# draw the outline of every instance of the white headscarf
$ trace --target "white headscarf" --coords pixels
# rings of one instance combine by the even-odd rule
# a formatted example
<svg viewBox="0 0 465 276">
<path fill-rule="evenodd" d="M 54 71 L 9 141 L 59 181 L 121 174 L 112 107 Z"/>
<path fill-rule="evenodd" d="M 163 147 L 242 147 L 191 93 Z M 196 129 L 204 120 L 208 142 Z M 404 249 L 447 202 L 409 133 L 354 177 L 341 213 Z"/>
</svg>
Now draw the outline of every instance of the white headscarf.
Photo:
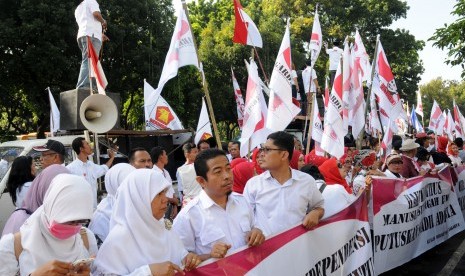
<svg viewBox="0 0 465 276">
<path fill-rule="evenodd" d="M 90 219 L 92 217 L 93 203 L 91 186 L 83 177 L 69 174 L 60 174 L 53 179 L 44 199 L 43 205 L 36 210 L 23 225 L 20 229 L 21 237 L 21 242 L 23 249 L 19 259 L 19 263 L 21 275 L 27 275 L 31 273 L 36 269 L 48 262 L 55 259 L 66 262 L 72 262 L 78 259 L 89 257 L 89 253 L 85 247 L 79 233 L 65 240 L 61 240 L 54 237 L 48 230 L 48 225 L 53 221 L 59 223 L 63 223 L 78 220 Z"/>
<path fill-rule="evenodd" d="M 120 186 L 112 215 L 112 229 L 98 252 L 95 263 L 97 275 L 104 274 L 126 275 L 143 266 L 168 261 L 180 265 L 187 252 L 178 236 L 171 231 L 165 229 L 164 219 L 156 220 L 152 214 L 151 203 L 155 196 L 167 188 L 169 184 L 162 174 L 149 169 L 139 169 L 130 173 Z"/>
<path fill-rule="evenodd" d="M 116 200 L 116 193 L 118 188 L 123 181 L 132 171 L 136 170 L 133 166 L 126 163 L 120 163 L 115 165 L 106 173 L 105 178 L 105 187 L 107 192 L 107 196 L 99 203 L 91 221 L 89 228 L 91 230 L 103 241 L 105 240 L 109 232 L 109 228 L 110 220 L 114 204 Z"/>
</svg>

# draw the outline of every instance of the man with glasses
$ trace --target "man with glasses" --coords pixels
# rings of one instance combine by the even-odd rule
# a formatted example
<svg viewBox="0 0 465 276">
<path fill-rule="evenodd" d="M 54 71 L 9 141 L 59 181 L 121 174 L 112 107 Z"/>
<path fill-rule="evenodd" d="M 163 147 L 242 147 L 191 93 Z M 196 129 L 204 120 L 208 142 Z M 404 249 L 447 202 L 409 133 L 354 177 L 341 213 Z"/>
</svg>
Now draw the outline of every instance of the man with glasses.
<svg viewBox="0 0 465 276">
<path fill-rule="evenodd" d="M 262 144 L 261 148 L 264 155 L 261 167 L 266 170 L 263 174 L 254 177 L 248 181 L 245 187 L 243 195 L 253 208 L 257 222 L 257 227 L 261 229 L 267 236 L 286 230 L 300 222 L 304 227 L 308 229 L 318 224 L 324 213 L 323 204 L 323 198 L 316 185 L 314 178 L 307 174 L 290 168 L 289 164 L 292 157 L 294 146 L 294 140 L 292 135 L 282 131 L 279 131 L 268 135 L 266 143 Z"/>
<path fill-rule="evenodd" d="M 66 153 L 65 147 L 64 146 L 61 142 L 54 140 L 49 139 L 46 144 L 42 146 L 34 147 L 32 148 L 36 151 L 41 152 L 40 160 L 42 168 L 43 169 L 53 164 L 63 164 Z"/>
</svg>

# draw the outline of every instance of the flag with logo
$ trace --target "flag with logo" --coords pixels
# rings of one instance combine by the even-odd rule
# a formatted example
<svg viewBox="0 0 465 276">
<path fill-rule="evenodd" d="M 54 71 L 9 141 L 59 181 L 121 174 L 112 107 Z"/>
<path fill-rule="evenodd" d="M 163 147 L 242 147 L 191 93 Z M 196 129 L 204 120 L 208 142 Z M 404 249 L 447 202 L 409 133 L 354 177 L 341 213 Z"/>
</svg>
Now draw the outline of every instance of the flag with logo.
<svg viewBox="0 0 465 276">
<path fill-rule="evenodd" d="M 91 72 L 91 77 L 94 77 L 96 80 L 97 87 L 99 94 L 107 95 L 106 94 L 105 89 L 108 83 L 106 78 L 104 72 L 97 54 L 93 46 L 89 37 L 87 37 L 88 53 L 88 57 L 90 62 Z"/>
<path fill-rule="evenodd" d="M 424 132 L 423 126 L 421 124 L 417 116 L 417 113 L 413 111 L 416 110 L 414 105 L 413 105 L 411 114 L 410 115 L 410 122 L 412 126 L 416 131 L 417 133 L 422 132 Z"/>
<path fill-rule="evenodd" d="M 234 91 L 235 98 L 237 107 L 238 123 L 238 124 L 241 130 L 242 129 L 243 123 L 244 104 L 244 100 L 238 83 L 236 78 L 235 77 L 233 69 L 231 68 L 232 79 Z"/>
<path fill-rule="evenodd" d="M 312 32 L 309 45 L 311 63 L 314 65 L 318 57 L 322 47 L 322 35 L 321 26 L 319 20 L 318 10 L 316 8 L 315 10 L 315 14 L 313 23 Z"/>
<path fill-rule="evenodd" d="M 442 114 L 442 112 L 437 102 L 434 100 L 431 112 L 429 124 L 428 128 L 431 130 L 435 131 L 436 134 L 441 135 L 442 135 L 443 130 L 440 127 L 441 122 L 444 118 L 445 119 Z"/>
<path fill-rule="evenodd" d="M 52 137 L 54 136 L 54 132 L 55 134 L 60 128 L 60 112 L 52 94 L 49 87 L 48 88 L 49 99 L 50 105 L 50 132 Z"/>
<path fill-rule="evenodd" d="M 195 138 L 194 141 L 196 145 L 200 140 L 205 140 L 211 137 L 212 137 L 212 132 L 211 125 L 207 109 L 206 103 L 204 98 L 202 98 L 202 106 L 198 122 Z"/>
<path fill-rule="evenodd" d="M 259 31 L 257 27 L 253 21 L 249 16 L 243 9 L 239 0 L 234 0 L 235 22 L 235 27 L 234 31 L 233 42 L 262 48 L 263 44 L 261 36 Z"/>
<path fill-rule="evenodd" d="M 265 141 L 268 134 L 272 132 L 265 127 L 267 116 L 267 109 L 265 99 L 262 92 L 262 85 L 261 87 L 256 63 L 252 60 L 247 66 L 248 74 L 248 78 L 244 114 L 244 121 L 240 139 L 241 145 L 240 152 L 241 156 L 247 156 L 249 148 L 253 149 Z"/>
<path fill-rule="evenodd" d="M 422 104 L 421 93 L 419 89 L 416 93 L 417 99 L 417 105 L 415 111 L 416 113 L 422 117 L 423 117 L 423 106 Z"/>
<path fill-rule="evenodd" d="M 285 129 L 294 118 L 294 117 L 300 113 L 300 108 L 295 105 L 292 100 L 292 80 L 291 76 L 292 68 L 289 23 L 288 22 L 281 46 L 279 50 L 278 54 L 271 77 L 269 86 L 270 90 L 270 94 L 266 127 L 273 131 L 281 131 Z"/>
</svg>

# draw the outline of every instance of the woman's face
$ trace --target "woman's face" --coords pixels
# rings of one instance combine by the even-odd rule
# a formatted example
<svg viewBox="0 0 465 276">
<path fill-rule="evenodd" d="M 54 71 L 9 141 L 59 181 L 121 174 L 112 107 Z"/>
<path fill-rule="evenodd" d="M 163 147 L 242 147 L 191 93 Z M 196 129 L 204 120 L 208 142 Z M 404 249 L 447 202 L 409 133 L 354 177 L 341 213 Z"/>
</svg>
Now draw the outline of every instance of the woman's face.
<svg viewBox="0 0 465 276">
<path fill-rule="evenodd" d="M 304 165 L 305 167 L 305 159 L 303 154 L 301 154 L 299 155 L 298 164 L 298 170 L 300 170 Z"/>
<path fill-rule="evenodd" d="M 454 154 L 458 154 L 459 152 L 458 146 L 457 145 L 453 145 L 451 146 L 451 150 Z"/>
<path fill-rule="evenodd" d="M 152 213 L 155 219 L 159 220 L 164 217 L 165 213 L 167 209 L 167 205 L 168 201 L 166 195 L 167 190 L 165 189 L 156 195 L 153 199 L 151 203 L 151 205 Z"/>
<path fill-rule="evenodd" d="M 400 173 L 402 169 L 403 163 L 404 162 L 400 159 L 396 159 L 394 160 L 393 160 L 389 163 L 388 168 L 391 172 L 396 173 Z"/>
</svg>

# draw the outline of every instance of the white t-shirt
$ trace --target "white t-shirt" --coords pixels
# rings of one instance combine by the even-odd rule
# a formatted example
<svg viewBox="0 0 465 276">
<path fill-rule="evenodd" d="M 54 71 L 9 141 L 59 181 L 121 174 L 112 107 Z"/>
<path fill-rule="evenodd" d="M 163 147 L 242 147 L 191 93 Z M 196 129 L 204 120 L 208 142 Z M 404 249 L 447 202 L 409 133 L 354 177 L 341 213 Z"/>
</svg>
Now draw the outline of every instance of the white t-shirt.
<svg viewBox="0 0 465 276">
<path fill-rule="evenodd" d="M 184 164 L 184 165 L 178 168 L 177 172 L 178 186 L 178 191 L 181 186 L 183 193 L 184 197 L 190 198 L 191 199 L 199 195 L 202 190 L 202 188 L 198 182 L 196 180 L 196 176 L 197 176 L 195 171 L 194 164 Z"/>
<path fill-rule="evenodd" d="M 16 191 L 16 208 L 21 208 L 22 206 L 23 201 L 32 183 L 32 182 L 33 181 L 24 183 L 21 189 L 21 191 L 20 192 L 18 188 Z"/>
<path fill-rule="evenodd" d="M 96 38 L 102 41 L 102 26 L 100 22 L 94 17 L 93 12 L 100 12 L 99 6 L 96 0 L 83 0 L 78 6 L 75 11 L 75 15 L 76 21 L 79 27 L 77 38 L 88 36 Z"/>
<path fill-rule="evenodd" d="M 356 200 L 357 197 L 352 194 L 349 194 L 342 185 L 336 184 L 331 184 L 326 186 L 324 190 L 323 190 L 322 194 L 324 201 L 324 207 L 325 213 L 322 219 L 329 217 L 341 211 L 347 207 Z M 319 190 L 323 182 L 321 181 L 317 181 L 317 186 Z"/>
<path fill-rule="evenodd" d="M 227 204 L 225 209 L 216 204 L 203 190 L 199 196 L 194 199 L 184 208 L 181 211 L 175 219 L 173 225 L 173 230 L 178 234 L 187 250 L 199 254 L 209 254 L 214 244 L 221 242 L 229 244 L 232 246 L 230 250 L 236 249 L 246 245 L 246 234 L 252 230 L 254 224 L 253 211 L 242 195 L 233 193 L 229 195 Z"/>
<path fill-rule="evenodd" d="M 283 184 L 281 184 L 271 176 L 270 172 L 267 171 L 250 179 L 246 184 L 243 195 L 254 210 L 255 222 L 255 226 L 262 230 L 266 237 L 288 229 L 302 222 L 307 213 L 313 209 L 319 207 L 324 208 L 324 200 L 315 183 L 314 178 L 307 174 L 291 168 L 291 178 Z"/>
<path fill-rule="evenodd" d="M 329 62 L 330 62 L 329 66 L 329 70 L 332 71 L 336 71 L 339 64 L 341 55 L 343 54 L 343 50 L 341 48 L 337 47 L 333 47 L 332 49 L 327 49 L 326 52 L 329 56 Z"/>
<path fill-rule="evenodd" d="M 316 70 L 312 69 L 312 77 L 311 87 L 310 84 L 310 66 L 307 66 L 305 70 L 302 71 L 302 76 L 304 87 L 304 89 L 305 93 L 314 92 L 316 92 L 316 88 L 314 80 L 318 79 L 317 78 Z"/>
</svg>

